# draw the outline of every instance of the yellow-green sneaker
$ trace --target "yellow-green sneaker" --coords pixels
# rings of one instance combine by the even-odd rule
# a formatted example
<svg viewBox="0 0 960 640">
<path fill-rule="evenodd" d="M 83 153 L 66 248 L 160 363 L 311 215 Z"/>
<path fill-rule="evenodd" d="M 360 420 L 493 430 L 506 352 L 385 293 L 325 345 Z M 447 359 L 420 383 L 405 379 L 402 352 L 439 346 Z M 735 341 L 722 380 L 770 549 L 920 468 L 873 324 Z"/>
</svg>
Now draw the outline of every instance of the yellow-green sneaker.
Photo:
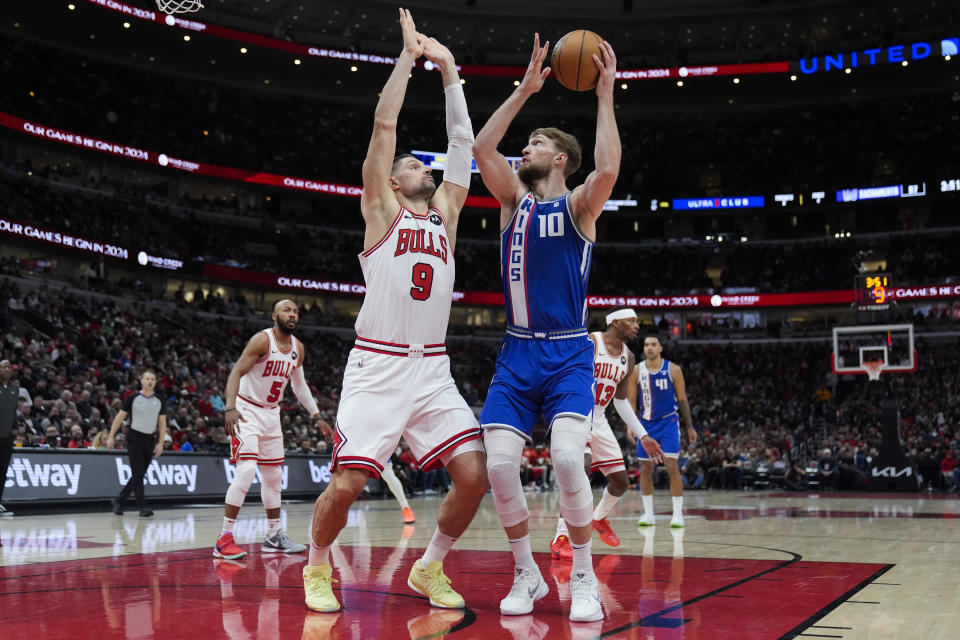
<svg viewBox="0 0 960 640">
<path fill-rule="evenodd" d="M 430 604 L 435 607 L 451 609 L 459 609 L 465 607 L 464 599 L 450 587 L 451 580 L 444 574 L 441 561 L 430 562 L 425 570 L 418 559 L 414 564 L 410 572 L 408 580 L 408 586 L 415 591 L 429 597 Z"/>
<path fill-rule="evenodd" d="M 304 582 L 305 604 L 311 610 L 319 612 L 334 612 L 339 611 L 341 607 L 332 590 L 332 583 L 337 581 L 332 578 L 332 568 L 330 564 L 304 567 L 302 573 Z"/>
</svg>

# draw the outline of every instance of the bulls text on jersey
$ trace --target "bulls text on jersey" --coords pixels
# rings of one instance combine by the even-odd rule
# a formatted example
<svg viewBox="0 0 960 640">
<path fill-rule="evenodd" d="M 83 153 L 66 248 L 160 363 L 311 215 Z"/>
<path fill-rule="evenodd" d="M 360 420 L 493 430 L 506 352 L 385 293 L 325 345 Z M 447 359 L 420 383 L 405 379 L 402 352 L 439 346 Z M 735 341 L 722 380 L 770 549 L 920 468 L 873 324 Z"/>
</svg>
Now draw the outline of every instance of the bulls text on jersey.
<svg viewBox="0 0 960 640">
<path fill-rule="evenodd" d="M 442 260 L 446 265 L 448 253 L 447 240 L 444 236 L 422 228 L 418 229 L 400 228 L 397 234 L 397 240 L 394 257 L 400 256 L 406 253 L 422 253 L 432 255 Z"/>
<path fill-rule="evenodd" d="M 262 377 L 280 377 L 289 379 L 296 368 L 295 364 L 286 360 L 268 360 L 264 365 Z"/>
</svg>

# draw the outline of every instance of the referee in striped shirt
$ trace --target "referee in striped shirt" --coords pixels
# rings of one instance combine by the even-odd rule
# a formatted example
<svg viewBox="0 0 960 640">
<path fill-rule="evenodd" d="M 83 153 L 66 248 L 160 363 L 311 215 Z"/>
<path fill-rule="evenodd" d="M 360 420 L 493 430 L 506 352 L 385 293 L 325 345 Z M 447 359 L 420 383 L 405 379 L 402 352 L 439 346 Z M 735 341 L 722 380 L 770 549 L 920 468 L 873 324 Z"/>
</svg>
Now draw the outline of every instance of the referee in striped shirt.
<svg viewBox="0 0 960 640">
<path fill-rule="evenodd" d="M 154 392 L 157 381 L 155 372 L 147 368 L 141 375 L 141 392 L 127 397 L 112 423 L 106 444 L 108 450 L 113 450 L 116 433 L 129 414 L 130 428 L 127 435 L 127 451 L 130 463 L 131 477 L 120 493 L 112 502 L 113 514 L 123 515 L 123 503 L 133 491 L 142 517 L 153 516 L 153 511 L 145 499 L 143 480 L 152 458 L 162 455 L 164 438 L 166 434 L 166 416 L 162 411 L 164 401 Z"/>
</svg>

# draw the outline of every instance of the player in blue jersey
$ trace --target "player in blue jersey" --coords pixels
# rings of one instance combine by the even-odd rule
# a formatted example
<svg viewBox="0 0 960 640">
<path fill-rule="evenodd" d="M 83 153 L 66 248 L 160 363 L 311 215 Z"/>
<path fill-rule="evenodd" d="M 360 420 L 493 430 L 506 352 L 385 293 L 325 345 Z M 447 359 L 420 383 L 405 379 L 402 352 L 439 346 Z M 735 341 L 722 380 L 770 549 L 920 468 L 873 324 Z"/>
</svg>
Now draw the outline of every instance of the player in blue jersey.
<svg viewBox="0 0 960 640">
<path fill-rule="evenodd" d="M 640 422 L 649 435 L 660 443 L 663 453 L 663 462 L 669 477 L 671 493 L 673 497 L 673 512 L 670 527 L 683 527 L 683 485 L 678 463 L 680 448 L 680 437 L 678 409 L 685 423 L 689 444 L 697 441 L 697 433 L 694 428 L 683 375 L 679 366 L 662 358 L 663 347 L 659 337 L 653 333 L 644 337 L 643 348 L 645 361 L 638 366 L 638 380 L 636 392 L 629 397 L 635 403 Z M 642 446 L 637 446 L 637 455 L 641 462 L 641 486 L 644 512 L 637 526 L 651 526 L 655 524 L 653 504 L 653 472 L 655 463 Z M 628 430 L 628 438 L 636 445 L 636 436 Z"/>
<path fill-rule="evenodd" d="M 513 588 L 500 606 L 503 615 L 530 614 L 535 603 L 549 591 L 534 561 L 530 547 L 528 511 L 519 475 L 521 453 L 542 413 L 551 433 L 551 458 L 560 495 L 560 509 L 568 527 L 573 550 L 570 620 L 593 621 L 604 618 L 595 574 L 590 547 L 594 500 L 582 462 L 593 408 L 593 346 L 585 329 L 586 291 L 598 219 L 618 177 L 621 151 L 613 104 L 616 58 L 608 42 L 601 45 L 603 56 L 592 56 L 600 72 L 596 90 L 598 106 L 594 168 L 583 184 L 570 191 L 565 182 L 579 167 L 582 153 L 576 138 L 555 128 L 537 129 L 530 134 L 517 175 L 496 148 L 525 101 L 540 90 L 551 69 L 541 68 L 550 47 L 536 40 L 526 75 L 511 96 L 496 110 L 476 138 L 473 153 L 485 184 L 501 205 L 501 273 L 507 310 L 507 330 L 481 417 L 494 505 L 507 534 L 516 563 Z"/>
</svg>

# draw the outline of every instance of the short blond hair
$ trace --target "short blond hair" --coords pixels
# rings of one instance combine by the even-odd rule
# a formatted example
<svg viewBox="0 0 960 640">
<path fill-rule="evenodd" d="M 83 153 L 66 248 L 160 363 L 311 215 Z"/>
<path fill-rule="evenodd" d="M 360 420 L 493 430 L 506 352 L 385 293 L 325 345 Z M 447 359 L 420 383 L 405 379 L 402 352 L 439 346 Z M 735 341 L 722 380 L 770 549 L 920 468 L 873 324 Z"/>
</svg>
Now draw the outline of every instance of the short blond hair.
<svg viewBox="0 0 960 640">
<path fill-rule="evenodd" d="M 567 155 L 567 161 L 564 171 L 564 175 L 568 177 L 574 173 L 579 169 L 582 158 L 582 154 L 581 147 L 576 137 L 561 130 L 554 127 L 537 128 L 530 134 L 529 138 L 541 135 L 551 140 L 560 152 Z"/>
</svg>

